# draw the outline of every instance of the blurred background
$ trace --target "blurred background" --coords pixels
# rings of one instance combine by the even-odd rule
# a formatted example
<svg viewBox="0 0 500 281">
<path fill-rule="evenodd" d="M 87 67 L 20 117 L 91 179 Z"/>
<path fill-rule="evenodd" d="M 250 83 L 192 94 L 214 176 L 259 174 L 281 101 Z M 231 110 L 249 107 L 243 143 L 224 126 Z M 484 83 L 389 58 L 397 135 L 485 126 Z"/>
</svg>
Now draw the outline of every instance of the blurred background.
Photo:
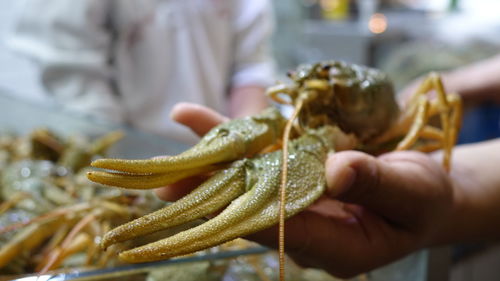
<svg viewBox="0 0 500 281">
<path fill-rule="evenodd" d="M 273 52 L 277 67 L 278 79 L 283 79 L 285 73 L 299 64 L 321 60 L 335 59 L 372 66 L 384 70 L 391 78 L 398 91 L 416 78 L 430 71 L 443 71 L 456 68 L 498 54 L 500 50 L 500 1 L 495 0 L 273 0 L 276 23 L 273 38 Z M 0 93 L 28 101 L 43 101 L 44 90 L 40 83 L 38 70 L 30 60 L 11 51 L 7 39 L 20 8 L 16 1 L 0 1 Z M 456 246 L 449 255 L 451 280 L 500 280 L 500 268 L 496 265 L 500 259 L 500 251 L 488 245 L 476 244 Z M 479 104 L 467 112 L 460 141 L 464 143 L 493 138 L 500 136 L 500 111 L 497 105 Z M 9 118 L 7 111 L 2 118 Z"/>
<path fill-rule="evenodd" d="M 495 0 L 306 0 L 273 0 L 276 23 L 274 37 L 274 53 L 278 66 L 278 73 L 283 74 L 298 64 L 333 58 L 380 68 L 389 73 L 398 90 L 413 79 L 432 70 L 446 70 L 497 54 L 500 46 L 500 18 L 497 13 L 500 8 L 500 2 Z M 3 39 L 0 43 L 0 87 L 35 99 L 43 91 L 38 83 L 35 69 L 27 59 L 15 54 L 7 46 L 7 42 Z M 1 1 L 0 6 L 0 38 L 4 39 L 16 17 L 20 5 L 15 1 Z"/>
<path fill-rule="evenodd" d="M 497 54 L 500 46 L 500 18 L 497 13 L 500 8 L 500 2 L 495 0 L 296 0 L 273 0 L 276 23 L 273 39 L 273 52 L 277 65 L 277 79 L 281 79 L 287 71 L 294 68 L 297 64 L 330 59 L 338 59 L 371 66 L 387 71 L 398 91 L 412 80 L 430 71 L 442 71 L 456 68 Z M 9 49 L 5 39 L 19 11 L 20 5 L 15 1 L 1 1 L 0 6 L 0 88 L 6 93 L 30 100 L 43 100 L 44 90 L 39 81 L 41 75 L 31 61 Z M 470 142 L 498 136 L 500 132 L 498 121 L 499 115 L 496 105 L 482 105 L 468 112 L 460 142 Z"/>
</svg>

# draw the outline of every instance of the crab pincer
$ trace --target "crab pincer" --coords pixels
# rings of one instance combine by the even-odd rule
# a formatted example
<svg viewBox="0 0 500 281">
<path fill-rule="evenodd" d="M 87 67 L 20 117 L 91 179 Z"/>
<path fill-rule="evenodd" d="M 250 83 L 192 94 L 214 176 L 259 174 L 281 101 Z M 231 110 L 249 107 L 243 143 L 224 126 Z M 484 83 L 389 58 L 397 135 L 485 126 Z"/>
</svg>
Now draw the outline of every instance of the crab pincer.
<svg viewBox="0 0 500 281">
<path fill-rule="evenodd" d="M 164 259 L 186 254 L 218 245 L 227 241 L 256 232 L 276 224 L 279 218 L 279 201 L 280 175 L 282 171 L 282 151 L 259 155 L 252 159 L 244 159 L 236 161 L 210 178 L 189 194 L 181 199 L 162 209 L 116 228 L 105 235 L 101 244 L 104 247 L 201 218 L 227 206 L 221 213 L 200 225 L 156 242 L 125 251 L 120 254 L 120 259 L 129 262 L 144 262 Z M 334 133 L 329 126 L 321 129 L 310 131 L 289 144 L 289 179 L 287 186 L 286 217 L 292 216 L 312 203 L 323 193 L 325 185 L 324 164 L 327 154 L 332 148 Z"/>
<path fill-rule="evenodd" d="M 109 171 L 92 171 L 87 174 L 88 178 L 92 181 L 107 185 L 117 186 L 125 188 L 146 189 L 168 185 L 188 177 L 220 169 L 224 165 L 234 160 L 255 155 L 271 144 L 275 143 L 281 136 L 286 120 L 276 108 L 268 108 L 258 115 L 236 120 L 219 125 L 206 134 L 197 145 L 178 155 L 173 156 L 140 160 L 110 159 L 100 159 L 91 163 L 93 167 L 111 170 Z"/>
</svg>

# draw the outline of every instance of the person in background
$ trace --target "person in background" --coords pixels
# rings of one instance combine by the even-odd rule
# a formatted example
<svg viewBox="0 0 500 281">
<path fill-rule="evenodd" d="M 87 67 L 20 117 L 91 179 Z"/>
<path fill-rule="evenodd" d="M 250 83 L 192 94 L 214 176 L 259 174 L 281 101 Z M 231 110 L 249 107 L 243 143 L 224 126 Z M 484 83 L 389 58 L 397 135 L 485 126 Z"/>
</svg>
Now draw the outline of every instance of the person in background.
<svg viewBox="0 0 500 281">
<path fill-rule="evenodd" d="M 448 174 L 441 166 L 441 152 L 426 154 L 413 151 L 392 152 L 376 157 L 356 151 L 343 151 L 329 155 L 326 164 L 327 189 L 323 197 L 305 210 L 286 221 L 286 251 L 300 266 L 321 268 L 338 277 L 348 278 L 387 264 L 423 248 L 462 242 L 485 241 L 500 241 L 500 174 L 497 169 L 500 162 L 500 138 L 476 143 L 457 146 L 453 152 L 451 170 Z M 458 92 L 466 101 L 497 100 L 500 96 L 500 56 L 444 74 L 446 88 Z M 216 124 L 227 121 L 227 118 L 210 109 L 190 104 L 179 104 L 172 112 L 173 119 L 189 127 L 201 136 Z M 190 182 L 157 189 L 158 197 L 168 201 L 175 201 L 196 186 Z M 277 226 L 246 237 L 276 249 L 278 243 Z M 410 85 L 406 91 L 412 92 L 415 87 Z"/>
<path fill-rule="evenodd" d="M 87 113 L 110 121 L 124 123 L 149 132 L 167 136 L 188 143 L 193 143 L 197 138 L 189 130 L 171 121 L 169 115 L 173 105 L 179 102 L 188 102 L 202 104 L 232 117 L 238 117 L 255 113 L 268 104 L 263 90 L 273 82 L 274 68 L 269 44 L 273 23 L 272 11 L 268 0 L 147 0 L 143 1 L 127 0 L 108 0 L 56 1 L 31 0 L 22 2 L 21 11 L 8 42 L 12 49 L 34 60 L 40 71 L 40 80 L 46 92 L 47 98 L 71 110 Z"/>
</svg>

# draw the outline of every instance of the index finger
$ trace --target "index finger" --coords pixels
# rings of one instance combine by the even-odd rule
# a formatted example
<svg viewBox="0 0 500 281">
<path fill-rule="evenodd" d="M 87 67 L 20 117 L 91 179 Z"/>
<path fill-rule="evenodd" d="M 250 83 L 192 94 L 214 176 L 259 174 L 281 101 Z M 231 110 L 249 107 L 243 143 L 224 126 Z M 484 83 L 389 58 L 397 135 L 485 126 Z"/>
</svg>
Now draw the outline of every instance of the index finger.
<svg viewBox="0 0 500 281">
<path fill-rule="evenodd" d="M 160 199 L 168 202 L 172 202 L 176 201 L 180 199 L 186 195 L 199 186 L 207 178 L 200 176 L 198 177 L 193 177 L 187 178 L 175 183 L 168 186 L 155 189 L 155 193 Z"/>
</svg>

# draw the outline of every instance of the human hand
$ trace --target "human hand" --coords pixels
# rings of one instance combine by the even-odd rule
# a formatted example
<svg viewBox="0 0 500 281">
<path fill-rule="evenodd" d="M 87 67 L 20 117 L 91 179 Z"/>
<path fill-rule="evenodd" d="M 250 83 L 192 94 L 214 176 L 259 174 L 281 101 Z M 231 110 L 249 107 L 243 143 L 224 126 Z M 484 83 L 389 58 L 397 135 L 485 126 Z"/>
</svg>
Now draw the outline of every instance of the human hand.
<svg viewBox="0 0 500 281">
<path fill-rule="evenodd" d="M 404 256 L 420 248 L 434 244 L 440 232 L 440 225 L 450 216 L 453 205 L 453 193 L 450 181 L 447 175 L 437 162 L 423 154 L 415 152 L 397 152 L 384 155 L 377 158 L 360 152 L 346 151 L 330 155 L 326 163 L 327 191 L 318 201 L 302 212 L 287 220 L 285 228 L 286 251 L 299 265 L 322 268 L 334 275 L 342 277 L 349 277 L 381 266 Z M 206 108 L 189 104 L 182 104 L 175 107 L 172 113 L 173 119 L 193 129 L 197 133 L 202 135 L 215 125 L 228 119 Z M 201 179 L 192 179 L 156 191 L 159 197 L 169 201 L 177 200 L 197 185 Z M 276 226 L 246 237 L 260 243 L 276 248 L 278 243 L 278 231 Z"/>
</svg>

